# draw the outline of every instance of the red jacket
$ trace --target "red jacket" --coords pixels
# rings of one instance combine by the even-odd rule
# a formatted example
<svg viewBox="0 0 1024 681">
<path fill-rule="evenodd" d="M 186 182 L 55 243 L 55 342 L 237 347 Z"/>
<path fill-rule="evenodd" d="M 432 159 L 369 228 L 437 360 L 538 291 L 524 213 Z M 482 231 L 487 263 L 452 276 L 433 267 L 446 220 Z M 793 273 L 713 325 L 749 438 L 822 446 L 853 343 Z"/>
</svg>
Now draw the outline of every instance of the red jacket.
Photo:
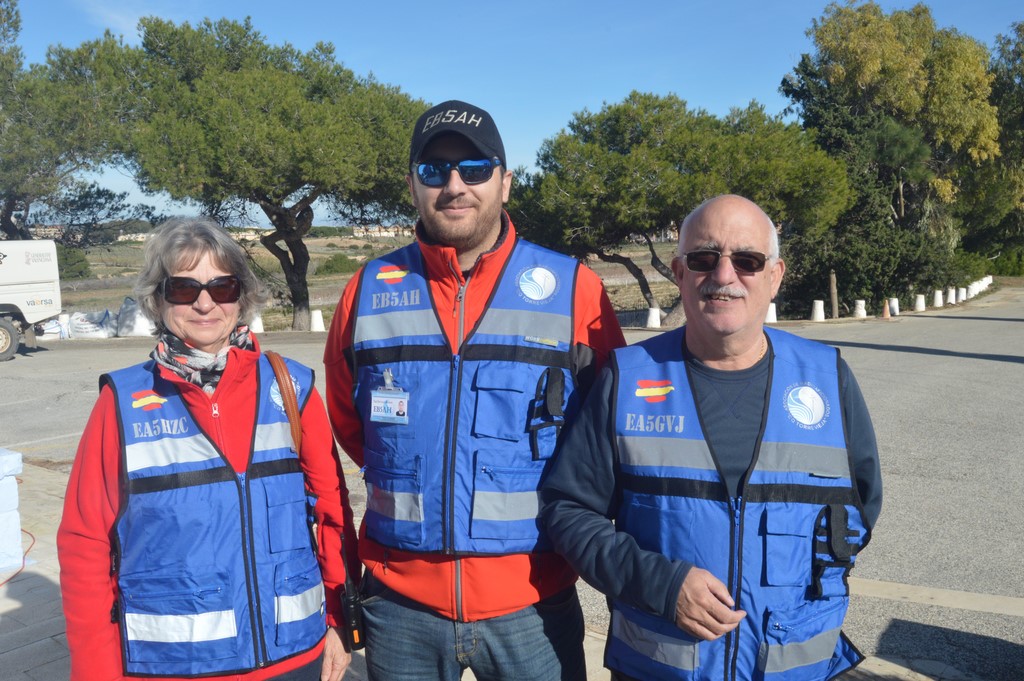
<svg viewBox="0 0 1024 681">
<path fill-rule="evenodd" d="M 116 576 L 110 574 L 112 533 L 121 502 L 120 470 L 121 446 L 114 394 L 107 386 L 101 392 L 83 434 L 69 480 L 62 519 L 57 534 L 61 587 L 73 681 L 108 681 L 124 679 L 118 624 L 111 621 L 111 611 L 116 599 Z M 302 414 L 303 435 L 300 462 L 311 492 L 319 498 L 315 507 L 319 538 L 319 559 L 325 584 L 328 624 L 339 624 L 339 594 L 345 579 L 345 563 L 340 559 L 342 531 L 351 565 L 355 565 L 355 534 L 347 492 L 322 399 L 314 388 Z M 255 352 L 231 348 L 225 371 L 213 396 L 161 367 L 161 376 L 179 386 L 184 401 L 199 425 L 215 442 L 237 472 L 245 471 L 250 454 L 256 417 L 257 376 L 256 363 L 260 355 L 257 343 Z M 213 679 L 263 681 L 318 659 L 323 643 L 312 650 L 280 663 L 245 674 L 207 677 Z M 219 406 L 219 416 L 213 415 L 213 405 Z"/>
<path fill-rule="evenodd" d="M 388 548 L 366 537 L 365 524 L 360 533 L 359 556 L 375 578 L 397 593 L 421 603 L 449 619 L 472 621 L 503 615 L 527 607 L 575 583 L 577 575 L 559 555 L 552 553 L 515 554 L 504 556 L 455 557 L 436 553 L 414 553 Z M 353 380 L 351 367 L 345 356 L 352 339 L 352 312 L 360 271 L 347 284 L 331 324 L 325 354 L 328 411 L 336 438 L 356 465 L 363 466 L 363 428 L 353 403 Z M 574 338 L 594 352 L 594 376 L 611 351 L 626 344 L 601 280 L 591 269 L 580 267 L 574 299 Z M 466 281 L 460 270 L 454 248 L 420 242 L 433 300 L 451 348 L 457 348 L 457 293 Z M 472 329 L 484 311 L 516 240 L 514 226 L 507 220 L 507 230 L 494 249 L 482 255 L 474 267 L 464 297 L 465 329 Z M 461 588 L 461 612 L 458 607 L 457 588 Z"/>
</svg>

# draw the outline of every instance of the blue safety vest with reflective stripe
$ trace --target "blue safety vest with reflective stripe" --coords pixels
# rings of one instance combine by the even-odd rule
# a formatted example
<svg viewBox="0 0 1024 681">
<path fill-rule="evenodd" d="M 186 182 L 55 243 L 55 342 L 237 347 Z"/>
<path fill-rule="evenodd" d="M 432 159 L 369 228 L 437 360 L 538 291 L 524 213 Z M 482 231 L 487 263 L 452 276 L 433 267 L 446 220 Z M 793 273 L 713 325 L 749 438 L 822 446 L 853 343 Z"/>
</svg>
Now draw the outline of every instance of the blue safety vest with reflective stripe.
<svg viewBox="0 0 1024 681">
<path fill-rule="evenodd" d="M 211 437 L 200 429 L 175 386 L 159 376 L 153 361 L 108 374 L 100 381 L 113 387 L 122 440 L 122 467 L 126 485 L 116 526 L 115 567 L 119 592 L 118 614 L 126 674 L 184 677 L 242 673 L 312 649 L 325 634 L 324 588 L 311 537 L 308 509 L 316 500 L 307 498 L 304 480 L 273 370 L 265 357 L 258 361 L 258 414 L 247 472 L 236 474 Z M 300 406 L 310 395 L 313 372 L 298 363 L 287 361 Z"/>
<path fill-rule="evenodd" d="M 356 295 L 351 353 L 355 379 L 355 404 L 363 423 L 367 506 L 364 520 L 369 537 L 383 545 L 414 552 L 493 555 L 549 550 L 550 542 L 539 523 L 539 484 L 554 455 L 557 435 L 568 414 L 577 408 L 573 365 L 573 298 L 578 262 L 518 239 L 485 311 L 458 349 L 451 349 L 436 315 L 464 315 L 464 310 L 435 310 L 419 247 L 415 243 L 366 265 Z M 406 406 L 406 415 L 398 415 L 399 403 Z"/>
<path fill-rule="evenodd" d="M 847 450 L 838 376 L 838 351 L 771 328 L 766 330 L 771 343 L 771 369 L 767 404 L 754 457 L 735 499 L 729 497 L 715 456 L 705 439 L 682 353 L 684 328 L 619 350 L 614 353 L 616 441 L 622 498 L 616 528 L 632 535 L 642 549 L 689 562 L 711 572 L 728 586 L 738 607 L 748 613 L 736 630 L 714 641 L 698 641 L 671 622 L 616 601 L 613 605 L 611 633 L 606 653 L 606 666 L 638 679 L 739 680 L 829 679 L 854 666 L 863 658 L 840 631 L 848 605 L 846 577 L 868 536 Z"/>
</svg>

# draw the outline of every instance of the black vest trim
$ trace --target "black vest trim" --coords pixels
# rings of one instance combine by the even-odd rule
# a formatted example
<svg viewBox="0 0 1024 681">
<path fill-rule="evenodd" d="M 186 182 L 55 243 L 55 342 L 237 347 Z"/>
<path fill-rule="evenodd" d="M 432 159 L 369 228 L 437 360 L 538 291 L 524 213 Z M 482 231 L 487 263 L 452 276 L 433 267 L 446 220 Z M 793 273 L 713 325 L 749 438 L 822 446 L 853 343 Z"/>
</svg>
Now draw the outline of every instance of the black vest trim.
<svg viewBox="0 0 1024 681">
<path fill-rule="evenodd" d="M 452 358 L 451 350 L 445 345 L 427 345 L 423 346 L 409 345 L 400 345 L 392 347 L 367 349 L 360 350 L 354 353 L 355 362 L 357 366 L 368 366 L 384 364 L 391 364 L 401 362 L 441 362 L 450 363 Z"/>
<path fill-rule="evenodd" d="M 628 474 L 621 474 L 619 480 L 623 488 L 635 493 L 662 496 L 686 497 L 711 500 L 725 503 L 729 501 L 727 492 L 723 484 L 719 481 L 702 481 L 690 479 L 643 476 Z"/>
<path fill-rule="evenodd" d="M 764 485 L 750 484 L 745 487 L 743 495 L 748 503 L 803 503 L 817 505 L 826 505 L 841 504 L 855 506 L 857 502 L 857 496 L 854 489 L 850 487 L 827 487 L 812 485 L 786 484 L 776 484 Z"/>
<path fill-rule="evenodd" d="M 466 361 L 508 361 L 541 366 L 562 368 L 567 370 L 571 368 L 571 360 L 570 353 L 559 350 L 488 344 L 468 344 L 463 347 L 462 357 Z"/>
<path fill-rule="evenodd" d="M 297 458 L 287 458 L 252 464 L 246 476 L 250 479 L 254 479 L 294 473 L 301 473 L 302 469 Z"/>
<path fill-rule="evenodd" d="M 166 491 L 200 485 L 211 484 L 236 480 L 234 471 L 224 465 L 210 469 L 142 478 L 130 479 L 128 483 L 128 494 L 139 494 Z"/>
</svg>

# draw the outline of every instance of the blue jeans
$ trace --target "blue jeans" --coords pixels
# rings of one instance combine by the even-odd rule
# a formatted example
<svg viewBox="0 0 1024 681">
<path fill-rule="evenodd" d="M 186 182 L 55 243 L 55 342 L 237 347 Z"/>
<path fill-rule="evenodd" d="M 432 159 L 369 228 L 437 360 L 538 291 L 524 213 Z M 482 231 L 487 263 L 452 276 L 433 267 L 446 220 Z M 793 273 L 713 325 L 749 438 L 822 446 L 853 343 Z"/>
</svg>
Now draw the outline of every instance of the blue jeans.
<svg viewBox="0 0 1024 681">
<path fill-rule="evenodd" d="M 447 619 L 411 600 L 398 595 L 367 575 L 364 581 L 363 613 L 366 644 L 366 663 L 370 681 L 458 681 L 466 668 L 470 669 L 479 681 L 586 681 L 583 644 L 584 630 L 583 615 L 575 588 L 571 587 L 537 604 L 503 616 L 472 622 L 460 622 Z"/>
</svg>

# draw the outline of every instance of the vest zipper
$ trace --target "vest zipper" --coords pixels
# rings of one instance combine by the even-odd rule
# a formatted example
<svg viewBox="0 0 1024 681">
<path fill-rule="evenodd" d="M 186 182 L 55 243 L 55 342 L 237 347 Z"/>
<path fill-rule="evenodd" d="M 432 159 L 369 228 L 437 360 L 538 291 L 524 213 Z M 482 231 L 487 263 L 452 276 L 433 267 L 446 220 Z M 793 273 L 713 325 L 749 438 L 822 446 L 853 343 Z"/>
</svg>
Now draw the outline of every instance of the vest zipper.
<svg viewBox="0 0 1024 681">
<path fill-rule="evenodd" d="M 449 417 L 450 425 L 448 430 L 449 444 L 447 449 L 449 458 L 447 471 L 448 475 L 447 492 L 445 502 L 448 506 L 446 535 L 443 539 L 443 547 L 446 553 L 455 554 L 455 496 L 456 462 L 458 447 L 458 417 L 460 406 L 462 372 L 461 351 L 465 338 L 465 297 L 470 277 L 466 276 L 460 283 L 455 300 L 455 312 L 457 319 L 457 334 L 453 359 L 449 397 Z M 456 557 L 454 565 L 454 590 L 456 618 L 461 621 L 463 617 L 461 561 Z M 458 281 L 461 276 L 449 260 L 449 268 Z"/>
<path fill-rule="evenodd" d="M 731 550 L 731 565 L 732 582 L 729 586 L 735 602 L 734 609 L 742 609 L 741 596 L 742 586 L 743 512 L 745 502 L 743 496 L 738 496 L 732 500 L 733 522 L 731 530 L 733 535 Z M 743 623 L 727 635 L 725 662 L 726 678 L 737 679 L 737 660 L 739 648 L 739 634 Z"/>
<path fill-rule="evenodd" d="M 446 436 L 447 440 L 445 450 L 447 460 L 445 468 L 445 473 L 447 477 L 447 484 L 443 485 L 444 491 L 442 502 L 445 521 L 442 527 L 442 548 L 443 552 L 450 555 L 454 553 L 455 511 L 455 502 L 456 458 L 458 446 L 458 417 L 460 394 L 459 386 L 461 382 L 462 364 L 460 355 L 456 354 L 452 359 L 449 388 Z"/>
<path fill-rule="evenodd" d="M 254 597 L 258 588 L 253 560 L 253 552 L 251 544 L 251 529 L 250 516 L 251 510 L 248 503 L 247 482 L 246 474 L 236 474 L 240 501 L 240 521 L 242 533 L 243 564 L 245 568 L 250 615 L 250 624 L 253 635 L 254 656 L 257 668 L 265 667 L 266 659 L 265 648 L 258 613 L 258 599 Z"/>
</svg>

